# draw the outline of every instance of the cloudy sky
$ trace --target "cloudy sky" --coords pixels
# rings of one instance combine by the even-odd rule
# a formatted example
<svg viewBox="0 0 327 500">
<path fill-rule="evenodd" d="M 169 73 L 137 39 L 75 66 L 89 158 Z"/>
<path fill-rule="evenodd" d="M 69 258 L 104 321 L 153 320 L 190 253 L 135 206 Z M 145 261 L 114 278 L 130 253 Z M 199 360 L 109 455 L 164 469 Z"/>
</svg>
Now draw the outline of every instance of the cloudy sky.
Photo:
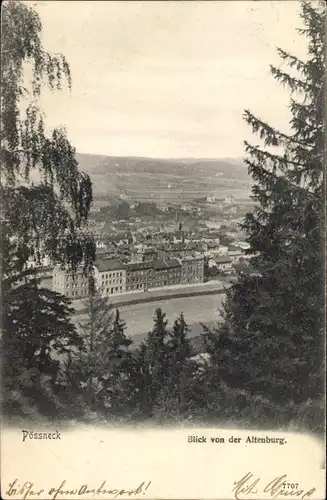
<svg viewBox="0 0 327 500">
<path fill-rule="evenodd" d="M 98 154 L 164 157 L 243 157 L 243 139 L 251 139 L 250 129 L 242 119 L 243 108 L 249 108 L 260 117 L 279 127 L 288 128 L 287 94 L 269 74 L 269 64 L 283 66 L 276 53 L 276 45 L 302 56 L 306 46 L 296 32 L 296 27 L 301 26 L 298 1 L 162 1 L 142 2 L 52 1 L 39 1 L 37 6 L 44 28 L 43 41 L 49 51 L 63 53 L 69 62 L 73 78 L 72 93 L 65 89 L 61 94 L 45 92 L 42 102 L 50 126 L 65 125 L 69 136 L 79 152 Z"/>
</svg>

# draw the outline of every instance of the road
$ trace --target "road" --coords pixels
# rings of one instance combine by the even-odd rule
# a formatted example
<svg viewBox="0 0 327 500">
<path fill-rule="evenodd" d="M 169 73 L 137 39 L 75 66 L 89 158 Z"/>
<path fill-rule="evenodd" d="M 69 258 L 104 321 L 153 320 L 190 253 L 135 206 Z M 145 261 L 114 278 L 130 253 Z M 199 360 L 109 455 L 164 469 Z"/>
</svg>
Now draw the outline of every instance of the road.
<svg viewBox="0 0 327 500">
<path fill-rule="evenodd" d="M 126 332 L 133 340 L 136 345 L 143 339 L 145 334 L 150 331 L 153 325 L 153 319 L 156 309 L 159 307 L 166 313 L 168 321 L 168 327 L 172 326 L 175 319 L 182 311 L 190 329 L 190 337 L 196 337 L 203 331 L 199 323 L 203 323 L 210 327 L 216 323 L 219 316 L 219 309 L 225 296 L 224 294 L 219 294 L 215 295 L 208 295 L 193 297 L 173 298 L 152 302 L 127 305 L 119 308 L 121 317 L 126 323 L 127 327 Z M 75 322 L 83 322 L 84 314 L 75 317 Z"/>
<path fill-rule="evenodd" d="M 129 303 L 136 303 L 160 300 L 179 298 L 183 296 L 187 297 L 190 296 L 199 296 L 202 294 L 215 294 L 221 292 L 223 288 L 230 285 L 229 283 L 220 279 L 221 280 L 212 280 L 208 282 L 196 284 L 176 285 L 163 288 L 153 289 L 147 292 L 129 292 L 110 296 L 110 303 L 114 306 L 121 308 Z M 72 300 L 72 304 L 78 314 L 86 308 L 87 301 L 80 299 Z"/>
</svg>

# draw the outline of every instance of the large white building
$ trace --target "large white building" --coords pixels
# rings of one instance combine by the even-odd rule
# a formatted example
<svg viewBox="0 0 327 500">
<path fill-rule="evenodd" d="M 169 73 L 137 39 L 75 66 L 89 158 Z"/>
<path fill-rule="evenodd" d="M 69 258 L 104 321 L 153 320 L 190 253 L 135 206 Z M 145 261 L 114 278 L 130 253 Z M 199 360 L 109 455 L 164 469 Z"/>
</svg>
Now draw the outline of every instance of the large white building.
<svg viewBox="0 0 327 500">
<path fill-rule="evenodd" d="M 74 275 L 71 270 L 67 270 L 59 266 L 55 266 L 53 270 L 53 284 L 52 289 L 55 291 L 72 299 L 83 298 L 87 297 L 89 293 L 89 281 L 87 276 L 83 272 L 82 267 L 78 268 Z"/>
<path fill-rule="evenodd" d="M 126 291 L 126 270 L 122 262 L 117 259 L 100 259 L 96 261 L 95 270 L 95 280 L 96 288 L 100 291 L 103 296 L 109 296 L 122 293 Z"/>
</svg>

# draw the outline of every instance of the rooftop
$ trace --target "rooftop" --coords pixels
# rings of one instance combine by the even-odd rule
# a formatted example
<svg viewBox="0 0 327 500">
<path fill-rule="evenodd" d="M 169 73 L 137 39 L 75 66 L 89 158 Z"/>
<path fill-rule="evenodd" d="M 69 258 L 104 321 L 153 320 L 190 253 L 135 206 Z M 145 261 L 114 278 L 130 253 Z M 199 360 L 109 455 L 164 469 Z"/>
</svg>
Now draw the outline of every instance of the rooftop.
<svg viewBox="0 0 327 500">
<path fill-rule="evenodd" d="M 186 256 L 181 259 L 183 261 L 190 261 L 199 260 L 203 260 L 203 256 L 199 255 L 197 256 Z"/>
<path fill-rule="evenodd" d="M 177 251 L 190 250 L 195 249 L 195 247 L 192 243 L 192 245 L 186 245 L 182 243 L 172 243 L 167 245 L 163 245 L 159 248 L 162 250 L 169 251 Z"/>
<path fill-rule="evenodd" d="M 99 272 L 101 272 L 119 269 L 123 269 L 123 264 L 120 260 L 116 259 L 98 259 L 95 264 Z"/>
<path fill-rule="evenodd" d="M 230 257 L 226 256 L 215 257 L 215 262 L 218 264 L 227 263 L 231 263 L 232 261 L 232 259 Z"/>
<path fill-rule="evenodd" d="M 181 265 L 178 259 L 166 259 L 160 260 L 162 259 L 157 259 L 157 260 L 153 262 L 153 268 L 156 269 L 165 269 L 179 267 Z"/>
<path fill-rule="evenodd" d="M 150 269 L 152 266 L 152 262 L 139 262 L 135 263 L 131 262 L 129 262 L 124 265 L 124 266 L 127 271 L 131 271 L 142 270 Z"/>
</svg>

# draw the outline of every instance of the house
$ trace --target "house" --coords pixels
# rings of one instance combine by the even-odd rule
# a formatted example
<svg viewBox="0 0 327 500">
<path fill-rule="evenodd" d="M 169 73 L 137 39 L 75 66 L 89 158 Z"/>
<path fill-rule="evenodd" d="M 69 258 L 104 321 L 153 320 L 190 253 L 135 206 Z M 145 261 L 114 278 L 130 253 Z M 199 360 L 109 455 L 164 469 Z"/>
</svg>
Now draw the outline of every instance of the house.
<svg viewBox="0 0 327 500">
<path fill-rule="evenodd" d="M 212 241 L 205 243 L 206 251 L 205 249 L 204 255 L 208 257 L 213 257 L 217 255 L 220 255 L 220 248 L 219 243 L 211 242 Z"/>
<path fill-rule="evenodd" d="M 106 247 L 105 243 L 103 241 L 99 240 L 97 241 L 96 242 L 96 249 L 105 249 Z"/>
<path fill-rule="evenodd" d="M 214 229 L 219 230 L 221 226 L 221 222 L 219 221 L 206 221 L 206 226 L 210 229 Z"/>
<path fill-rule="evenodd" d="M 124 257 L 129 257 L 130 255 L 130 247 L 128 243 L 124 242 L 120 242 L 119 245 L 117 242 L 117 252 L 120 258 Z"/>
<path fill-rule="evenodd" d="M 158 250 L 158 258 L 166 260 L 169 259 L 174 259 L 192 255 L 197 248 L 193 245 L 186 245 L 182 243 L 172 244 L 174 243 L 166 245 L 160 246 Z"/>
<path fill-rule="evenodd" d="M 214 258 L 209 258 L 208 261 L 208 267 L 211 269 L 217 268 L 217 266 L 216 262 Z"/>
<path fill-rule="evenodd" d="M 181 283 L 181 262 L 177 259 L 170 259 L 164 260 L 158 259 L 153 262 L 153 266 L 150 280 L 149 281 L 149 288 L 158 288 L 175 285 Z"/>
<path fill-rule="evenodd" d="M 226 195 L 224 199 L 224 203 L 226 204 L 230 204 L 234 203 L 234 197 L 230 195 Z"/>
<path fill-rule="evenodd" d="M 60 266 L 55 266 L 53 270 L 52 287 L 53 291 L 57 292 L 69 298 L 73 299 L 82 298 L 86 298 L 89 294 L 89 282 L 88 278 L 85 274 L 82 267 L 78 268 L 74 274 L 71 270 Z"/>
<path fill-rule="evenodd" d="M 35 269 L 41 267 L 49 267 L 51 264 L 51 259 L 47 256 L 41 258 L 40 261 L 32 257 L 29 258 L 26 263 L 26 268 L 29 269 Z"/>
<path fill-rule="evenodd" d="M 233 265 L 232 267 L 233 262 L 231 257 L 227 256 L 221 256 L 215 258 L 216 264 L 217 269 L 221 272 L 228 274 L 231 274 L 233 271 Z"/>
<path fill-rule="evenodd" d="M 224 245 L 220 245 L 219 247 L 219 251 L 218 255 L 222 256 L 227 254 L 229 250 L 229 247 Z"/>
<path fill-rule="evenodd" d="M 181 284 L 191 284 L 200 283 L 204 282 L 204 260 L 203 256 L 186 256 L 181 259 Z"/>
<path fill-rule="evenodd" d="M 243 257 L 243 252 L 239 250 L 237 251 L 229 251 L 227 255 L 232 259 L 232 263 L 234 264 L 239 262 Z"/>
<path fill-rule="evenodd" d="M 172 241 L 174 244 L 183 243 L 184 243 L 185 237 L 184 232 L 182 231 L 176 231 L 170 236 L 172 237 Z"/>
<path fill-rule="evenodd" d="M 216 201 L 216 197 L 213 195 L 208 195 L 206 199 L 207 202 L 210 203 L 214 203 Z"/>
<path fill-rule="evenodd" d="M 235 241 L 233 245 L 239 249 L 244 250 L 248 250 L 250 248 L 250 244 L 246 242 L 242 241 Z"/>
<path fill-rule="evenodd" d="M 152 262 L 127 262 L 124 267 L 126 271 L 126 291 L 144 291 L 148 290 L 150 277 L 152 270 Z"/>
<path fill-rule="evenodd" d="M 109 296 L 122 293 L 126 291 L 126 271 L 122 262 L 118 259 L 97 259 L 95 267 L 95 276 L 96 288 L 100 291 L 103 296 Z"/>
<path fill-rule="evenodd" d="M 142 246 L 141 248 L 135 249 L 132 251 L 131 256 L 131 260 L 134 262 L 150 262 L 156 260 L 158 256 L 158 252 L 155 249 Z"/>
</svg>

